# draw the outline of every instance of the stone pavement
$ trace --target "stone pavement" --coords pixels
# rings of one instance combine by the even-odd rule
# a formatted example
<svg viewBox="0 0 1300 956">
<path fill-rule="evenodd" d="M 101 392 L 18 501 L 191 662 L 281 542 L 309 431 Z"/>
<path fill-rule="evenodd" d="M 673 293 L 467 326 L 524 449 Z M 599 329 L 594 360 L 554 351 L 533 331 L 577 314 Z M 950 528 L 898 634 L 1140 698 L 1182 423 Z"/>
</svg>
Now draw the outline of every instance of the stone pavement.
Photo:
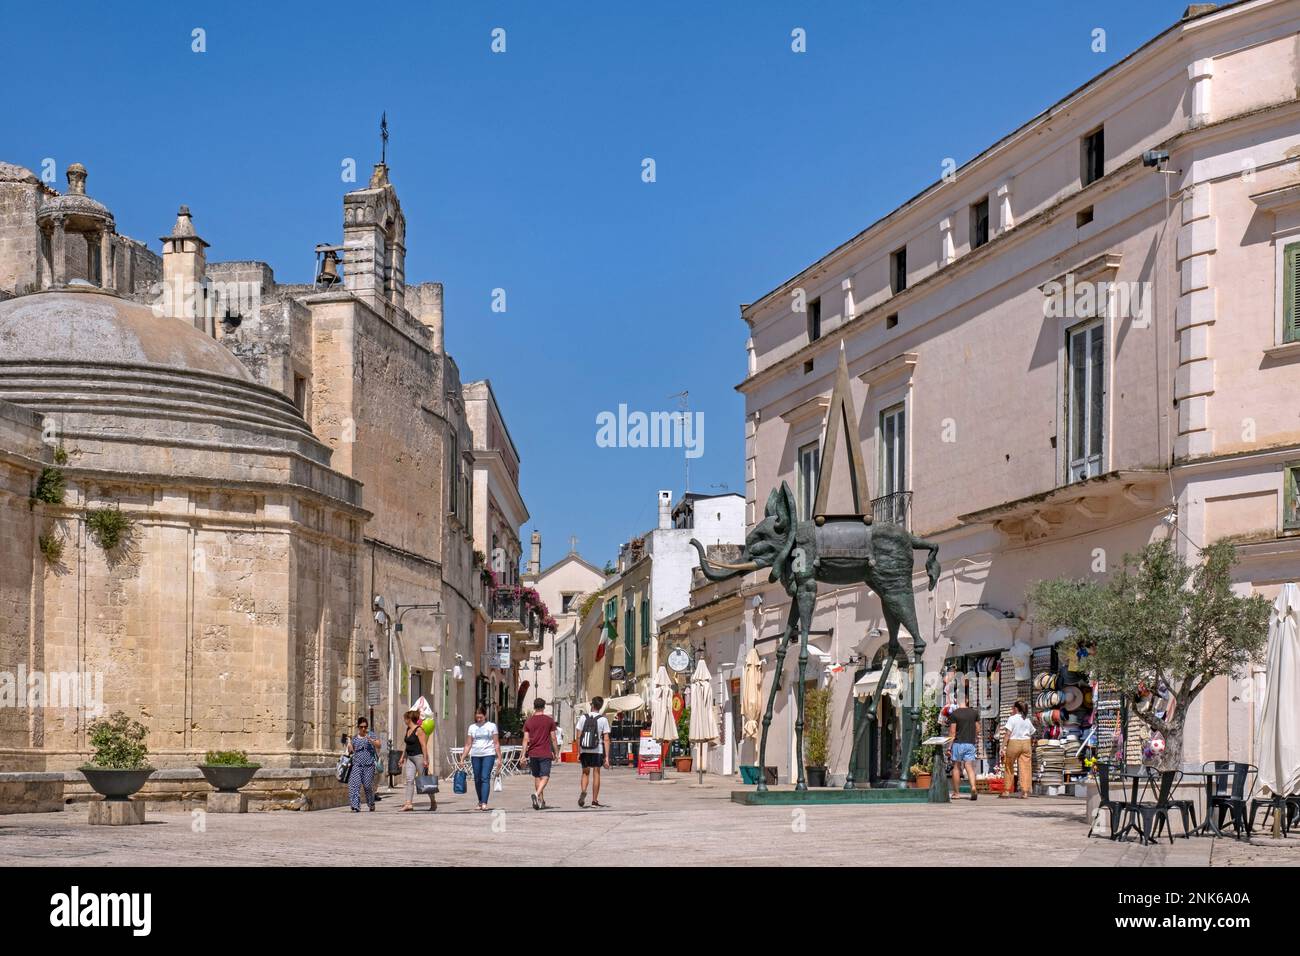
<svg viewBox="0 0 1300 956">
<path fill-rule="evenodd" d="M 83 807 L 53 813 L 0 816 L 0 866 L 27 865 L 486 865 L 741 865 L 745 864 L 898 865 L 1200 865 L 1224 863 L 1300 862 L 1294 849 L 1235 846 L 1221 849 L 1209 840 L 1178 841 L 1172 850 L 1086 839 L 1083 802 L 1069 798 L 963 801 L 946 806 L 896 804 L 875 806 L 743 807 L 730 802 L 731 782 L 694 786 L 695 776 L 671 773 L 663 784 L 638 780 L 631 769 L 607 770 L 602 795 L 607 809 L 577 808 L 577 768 L 558 764 L 548 791 L 553 810 L 533 811 L 528 800 L 532 782 L 524 776 L 505 779 L 503 793 L 493 795 L 494 813 L 475 812 L 473 795 L 440 794 L 438 812 L 400 813 L 400 790 L 384 798 L 375 813 L 352 814 L 347 808 L 310 812 L 274 811 L 235 815 L 150 812 L 147 825 L 135 827 L 90 827 Z"/>
</svg>

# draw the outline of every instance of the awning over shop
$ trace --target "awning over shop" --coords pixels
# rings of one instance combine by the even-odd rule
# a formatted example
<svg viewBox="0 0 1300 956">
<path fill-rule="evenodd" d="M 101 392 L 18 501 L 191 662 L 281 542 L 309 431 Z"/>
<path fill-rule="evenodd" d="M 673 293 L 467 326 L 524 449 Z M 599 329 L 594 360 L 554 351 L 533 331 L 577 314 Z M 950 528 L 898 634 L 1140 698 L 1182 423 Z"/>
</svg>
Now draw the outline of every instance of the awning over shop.
<svg viewBox="0 0 1300 956">
<path fill-rule="evenodd" d="M 856 698 L 863 699 L 873 696 L 883 673 L 883 668 L 867 672 L 854 683 L 853 693 Z M 900 670 L 895 666 L 891 671 L 883 692 L 896 699 L 900 696 Z"/>
<path fill-rule="evenodd" d="M 611 711 L 618 712 L 629 712 L 637 710 L 644 706 L 644 700 L 638 693 L 624 696 L 612 698 L 606 701 L 604 710 L 607 712 Z"/>
</svg>

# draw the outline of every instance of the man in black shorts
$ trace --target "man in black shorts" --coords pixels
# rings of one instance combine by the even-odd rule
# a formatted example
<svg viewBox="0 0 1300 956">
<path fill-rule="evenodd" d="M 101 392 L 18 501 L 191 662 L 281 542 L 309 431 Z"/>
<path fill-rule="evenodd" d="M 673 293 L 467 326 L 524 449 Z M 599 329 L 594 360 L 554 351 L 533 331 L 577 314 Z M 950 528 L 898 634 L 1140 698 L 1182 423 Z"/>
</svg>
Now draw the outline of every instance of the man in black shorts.
<svg viewBox="0 0 1300 956">
<path fill-rule="evenodd" d="M 591 700 L 591 711 L 580 718 L 577 725 L 581 766 L 581 791 L 578 803 L 580 807 L 585 807 L 590 777 L 592 787 L 592 807 L 605 806 L 599 802 L 601 768 L 610 767 L 610 722 L 600 712 L 605 700 L 598 696 Z"/>
<path fill-rule="evenodd" d="M 533 809 L 545 809 L 544 791 L 549 779 L 553 759 L 558 753 L 558 727 L 553 718 L 543 712 L 547 702 L 539 697 L 533 701 L 534 712 L 524 724 L 523 753 L 527 757 L 531 774 L 534 779 L 534 792 L 532 796 Z"/>
</svg>

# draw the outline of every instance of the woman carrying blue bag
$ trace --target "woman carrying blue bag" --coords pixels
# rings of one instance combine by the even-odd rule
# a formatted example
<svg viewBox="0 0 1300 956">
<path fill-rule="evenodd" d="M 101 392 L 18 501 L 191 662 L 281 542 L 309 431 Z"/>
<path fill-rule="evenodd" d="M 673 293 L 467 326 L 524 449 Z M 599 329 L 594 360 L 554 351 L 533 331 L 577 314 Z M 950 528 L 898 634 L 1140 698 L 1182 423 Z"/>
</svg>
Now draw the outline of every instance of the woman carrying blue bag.
<svg viewBox="0 0 1300 956">
<path fill-rule="evenodd" d="M 477 810 L 487 811 L 494 765 L 498 763 L 501 755 L 498 729 L 496 724 L 487 720 L 485 708 L 480 707 L 475 710 L 475 721 L 468 729 L 465 752 L 469 756 L 478 800 Z M 459 771 L 454 786 L 455 793 L 464 792 L 463 771 Z"/>
</svg>

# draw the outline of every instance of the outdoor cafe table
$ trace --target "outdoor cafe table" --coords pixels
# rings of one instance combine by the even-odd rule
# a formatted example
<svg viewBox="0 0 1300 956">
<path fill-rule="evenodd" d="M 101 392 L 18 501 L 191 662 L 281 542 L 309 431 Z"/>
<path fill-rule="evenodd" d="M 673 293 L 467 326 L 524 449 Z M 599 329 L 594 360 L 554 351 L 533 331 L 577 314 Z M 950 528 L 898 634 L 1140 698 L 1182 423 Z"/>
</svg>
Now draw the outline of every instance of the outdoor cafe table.
<svg viewBox="0 0 1300 956">
<path fill-rule="evenodd" d="M 1201 824 L 1191 832 L 1197 835 L 1206 835 L 1223 836 L 1210 811 L 1210 800 L 1212 792 L 1212 782 L 1217 772 L 1199 767 L 1185 767 L 1180 769 L 1184 777 L 1202 777 L 1205 781 L 1205 797 L 1204 818 Z M 1152 768 L 1140 767 L 1126 767 L 1117 775 L 1132 782 L 1130 805 L 1136 805 L 1139 801 L 1139 789 L 1142 782 L 1151 780 L 1159 771 Z M 1116 839 L 1121 839 L 1131 830 L 1137 827 L 1136 814 L 1131 814 L 1131 820 L 1116 834 Z"/>
</svg>

